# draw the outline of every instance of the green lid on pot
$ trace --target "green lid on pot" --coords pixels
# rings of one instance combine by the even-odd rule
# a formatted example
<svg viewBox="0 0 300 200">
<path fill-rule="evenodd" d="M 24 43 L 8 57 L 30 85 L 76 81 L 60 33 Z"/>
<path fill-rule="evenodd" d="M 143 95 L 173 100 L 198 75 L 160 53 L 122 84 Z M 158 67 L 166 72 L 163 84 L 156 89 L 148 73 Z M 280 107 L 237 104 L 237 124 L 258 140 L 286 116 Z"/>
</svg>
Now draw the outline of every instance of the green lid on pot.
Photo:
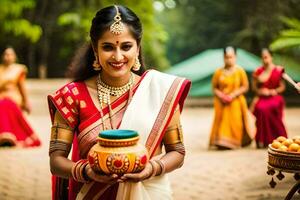
<svg viewBox="0 0 300 200">
<path fill-rule="evenodd" d="M 111 139 L 126 139 L 133 138 L 138 136 L 138 133 L 136 131 L 132 130 L 116 129 L 112 130 L 105 130 L 100 132 L 99 135 L 100 138 Z"/>
</svg>

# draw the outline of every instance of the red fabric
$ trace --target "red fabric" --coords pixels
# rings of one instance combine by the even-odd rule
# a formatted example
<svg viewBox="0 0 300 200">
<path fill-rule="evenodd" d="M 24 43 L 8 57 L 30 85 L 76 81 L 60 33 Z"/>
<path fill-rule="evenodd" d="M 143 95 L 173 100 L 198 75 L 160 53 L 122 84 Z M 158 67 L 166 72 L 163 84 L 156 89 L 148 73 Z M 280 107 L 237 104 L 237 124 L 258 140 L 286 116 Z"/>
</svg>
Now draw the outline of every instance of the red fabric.
<svg viewBox="0 0 300 200">
<path fill-rule="evenodd" d="M 48 98 L 49 107 L 52 123 L 57 109 L 60 113 L 72 128 L 76 128 L 77 127 L 76 131 L 79 132 L 87 127 L 96 121 L 100 118 L 100 114 L 98 110 L 94 104 L 89 94 L 85 83 L 81 82 L 73 82 L 67 84 L 60 89 L 53 95 L 49 95 Z M 75 200 L 77 195 L 81 188 L 83 184 L 71 179 L 68 180 L 68 190 L 64 182 L 66 179 L 54 176 L 52 178 L 52 200 L 58 200 L 63 199 Z M 72 152 L 72 161 L 77 162 L 80 158 L 80 154 L 78 146 L 77 133 L 75 133 L 73 141 Z M 117 185 L 107 190 L 101 197 L 106 196 L 102 199 L 114 199 L 117 191 Z M 119 105 L 124 101 L 127 101 L 128 93 L 126 93 L 118 99 L 111 104 L 113 109 Z M 86 107 L 80 107 L 80 100 L 84 100 L 86 104 Z M 104 115 L 109 112 L 108 108 L 104 108 L 103 111 Z M 74 95 L 74 88 L 77 88 L 79 94 Z M 66 101 L 67 98 L 72 98 L 72 104 Z M 68 117 L 72 117 L 75 121 L 67 121 Z M 62 111 L 63 107 L 68 112 L 66 113 Z M 134 88 L 134 92 L 135 90 L 138 88 Z"/>
<path fill-rule="evenodd" d="M 90 96 L 85 83 L 81 82 L 73 82 L 64 86 L 53 95 L 48 95 L 49 108 L 51 116 L 53 122 L 55 110 L 58 110 L 62 115 L 66 119 L 71 116 L 75 120 L 72 122 L 68 121 L 69 125 L 73 128 L 78 132 L 80 132 L 95 122 L 100 119 L 100 114 L 98 110 L 94 104 Z M 83 184 L 77 182 L 72 179 L 69 179 L 69 190 L 65 189 L 67 188 L 62 186 L 61 182 L 65 179 L 53 176 L 52 181 L 52 200 L 58 200 L 67 195 L 68 195 L 68 200 L 75 200 L 78 193 Z M 176 105 L 178 102 L 180 106 L 180 110 L 182 110 L 183 104 L 186 97 L 188 93 L 190 86 L 190 81 L 184 81 L 183 85 L 176 100 Z M 116 198 L 116 194 L 118 189 L 118 184 L 115 184 L 107 189 L 101 197 L 100 199 L 111 200 Z M 77 162 L 80 158 L 80 151 L 78 147 L 77 134 L 74 135 L 72 153 L 72 161 Z M 122 102 L 127 101 L 129 93 L 126 93 L 111 104 L 112 108 L 113 109 L 120 105 Z M 100 183 L 94 185 L 95 189 L 89 191 L 93 191 L 97 192 L 97 188 L 105 187 Z M 84 100 L 86 103 L 86 107 L 82 108 L 79 104 L 80 100 Z M 109 112 L 108 106 L 102 110 L 104 115 Z M 72 98 L 73 102 L 71 104 L 66 101 L 66 98 Z M 74 95 L 73 87 L 78 89 L 78 94 Z M 133 90 L 133 94 L 137 89 L 139 84 L 139 82 Z M 64 109 L 67 110 L 67 114 L 62 112 L 62 108 L 66 108 Z M 142 77 L 140 81 L 141 82 L 147 72 L 145 72 Z M 89 192 L 88 196 L 93 196 L 93 192 Z"/>
<path fill-rule="evenodd" d="M 0 116 L 0 122 L 1 120 L 0 129 L 0 137 L 1 135 L 2 134 L 9 133 L 13 134 L 18 142 L 26 140 L 27 138 L 33 134 L 33 130 L 32 129 L 24 117 L 20 108 L 11 100 L 7 98 L 0 100 L 0 111 L 1 109 Z"/>
<path fill-rule="evenodd" d="M 258 145 L 266 147 L 270 143 L 279 136 L 283 136 L 287 137 L 286 130 L 282 120 L 283 118 L 283 111 L 285 104 L 283 97 L 280 94 L 275 96 L 270 96 L 268 97 L 260 96 L 256 104 L 255 103 L 254 114 L 256 118 L 257 133 L 255 138 Z M 271 73 L 269 79 L 259 85 L 259 88 L 263 88 L 274 89 L 278 87 L 280 83 L 281 78 L 284 71 L 282 67 L 275 67 Z M 254 75 L 258 76 L 264 71 L 264 67 L 259 67 L 256 71 Z"/>
</svg>

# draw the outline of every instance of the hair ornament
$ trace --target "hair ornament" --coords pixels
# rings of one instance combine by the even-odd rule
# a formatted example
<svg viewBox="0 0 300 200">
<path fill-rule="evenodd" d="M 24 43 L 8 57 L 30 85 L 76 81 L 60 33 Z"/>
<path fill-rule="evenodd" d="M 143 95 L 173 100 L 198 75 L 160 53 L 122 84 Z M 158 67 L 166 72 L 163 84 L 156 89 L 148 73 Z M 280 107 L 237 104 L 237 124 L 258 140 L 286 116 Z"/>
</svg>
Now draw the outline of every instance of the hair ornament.
<svg viewBox="0 0 300 200">
<path fill-rule="evenodd" d="M 116 35 L 118 35 L 124 32 L 125 27 L 123 23 L 121 22 L 122 18 L 121 17 L 121 13 L 120 13 L 118 8 L 116 5 L 114 6 L 116 9 L 116 14 L 114 18 L 114 22 L 110 27 L 110 32 Z"/>
</svg>

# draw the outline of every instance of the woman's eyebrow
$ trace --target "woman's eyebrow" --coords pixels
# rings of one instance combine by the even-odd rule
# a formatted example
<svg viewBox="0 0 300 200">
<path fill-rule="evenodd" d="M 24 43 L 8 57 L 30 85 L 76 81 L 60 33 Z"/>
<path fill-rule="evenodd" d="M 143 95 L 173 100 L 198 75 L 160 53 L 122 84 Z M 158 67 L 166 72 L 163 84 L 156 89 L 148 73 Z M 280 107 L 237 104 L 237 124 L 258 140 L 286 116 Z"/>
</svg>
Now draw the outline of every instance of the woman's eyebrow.
<svg viewBox="0 0 300 200">
<path fill-rule="evenodd" d="M 121 42 L 117 41 L 116 44 L 120 44 L 118 43 L 123 44 L 131 44 L 134 43 L 130 41 L 126 41 L 119 43 Z M 115 43 L 108 42 L 105 42 L 101 43 L 101 45 L 115 45 Z"/>
</svg>

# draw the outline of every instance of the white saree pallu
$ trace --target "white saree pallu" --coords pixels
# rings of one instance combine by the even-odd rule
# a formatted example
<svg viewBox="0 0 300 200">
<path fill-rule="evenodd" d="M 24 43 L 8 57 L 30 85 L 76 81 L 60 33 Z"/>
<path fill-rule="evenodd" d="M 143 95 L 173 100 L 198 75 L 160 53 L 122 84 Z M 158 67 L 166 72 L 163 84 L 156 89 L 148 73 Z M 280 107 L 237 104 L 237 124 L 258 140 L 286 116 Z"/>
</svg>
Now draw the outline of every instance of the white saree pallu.
<svg viewBox="0 0 300 200">
<path fill-rule="evenodd" d="M 149 151 L 151 157 L 159 144 L 163 135 L 162 135 L 174 111 L 176 95 L 178 94 L 181 87 L 179 87 L 184 80 L 179 78 L 152 70 L 146 76 L 136 92 L 130 104 L 124 114 L 120 129 L 129 129 L 136 130 L 140 136 L 140 143 L 145 144 Z M 167 175 L 164 175 L 151 178 L 142 182 L 134 183 L 125 182 L 119 184 L 119 187 L 116 200 L 167 200 L 172 199 L 172 192 Z"/>
<path fill-rule="evenodd" d="M 119 129 L 128 129 L 138 131 L 140 138 L 139 143 L 144 144 L 148 150 L 151 159 L 153 158 L 155 150 L 159 147 L 165 131 L 174 113 L 176 107 L 179 103 L 181 111 L 183 104 L 183 102 L 186 97 L 190 87 L 190 81 L 186 80 L 186 79 L 162 73 L 151 69 L 143 78 L 124 114 L 120 125 Z M 172 192 L 167 174 L 161 176 L 157 176 L 141 182 L 135 183 L 129 182 L 119 183 L 116 199 L 121 200 L 168 200 L 172 199 Z M 92 184 L 85 184 L 76 198 L 82 200 Z M 100 192 L 94 199 L 101 196 Z"/>
<path fill-rule="evenodd" d="M 119 184 L 119 187 L 116 200 L 169 200 L 173 199 L 172 196 L 172 192 L 169 180 L 167 175 L 163 175 L 165 176 L 159 176 L 146 180 L 142 182 L 134 183 L 130 183 L 128 182 Z"/>
</svg>

